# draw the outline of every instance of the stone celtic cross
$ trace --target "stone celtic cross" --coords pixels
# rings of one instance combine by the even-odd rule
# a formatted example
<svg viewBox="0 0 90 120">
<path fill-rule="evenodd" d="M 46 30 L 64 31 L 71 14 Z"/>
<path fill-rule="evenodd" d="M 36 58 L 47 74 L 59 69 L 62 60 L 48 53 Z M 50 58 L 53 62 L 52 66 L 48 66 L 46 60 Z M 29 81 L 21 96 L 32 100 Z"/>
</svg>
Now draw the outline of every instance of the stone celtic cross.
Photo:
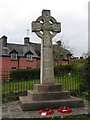
<svg viewBox="0 0 90 120">
<path fill-rule="evenodd" d="M 35 32 L 39 38 L 40 37 L 42 39 L 41 42 L 41 67 L 40 80 L 41 84 L 54 84 L 54 77 L 53 62 L 53 52 L 52 39 L 55 35 L 61 31 L 61 24 L 54 19 L 50 14 L 50 10 L 43 10 L 42 12 L 42 16 L 40 16 L 37 20 L 32 22 L 32 32 Z"/>
</svg>

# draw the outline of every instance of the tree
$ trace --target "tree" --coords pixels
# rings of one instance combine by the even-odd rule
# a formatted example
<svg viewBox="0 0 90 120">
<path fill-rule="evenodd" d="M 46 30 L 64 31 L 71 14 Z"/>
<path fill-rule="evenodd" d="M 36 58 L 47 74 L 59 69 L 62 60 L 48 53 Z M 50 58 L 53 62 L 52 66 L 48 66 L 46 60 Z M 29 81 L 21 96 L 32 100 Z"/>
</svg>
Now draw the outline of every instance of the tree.
<svg viewBox="0 0 90 120">
<path fill-rule="evenodd" d="M 61 41 L 57 41 L 57 44 L 55 45 L 53 45 L 53 53 L 54 61 L 56 61 L 58 63 L 60 59 L 61 51 Z"/>
<path fill-rule="evenodd" d="M 67 45 L 63 42 L 62 44 L 61 40 L 56 41 L 56 44 L 53 45 L 53 51 L 54 61 L 56 61 L 58 65 L 59 60 L 62 65 L 62 61 L 64 57 L 65 59 L 67 56 L 67 54 L 72 54 L 74 50 L 73 48 L 72 50 L 68 44 Z"/>
<path fill-rule="evenodd" d="M 62 43 L 62 47 L 67 50 L 68 50 L 69 53 L 74 54 L 75 48 L 72 48 L 72 47 L 68 45 L 68 41 Z"/>
<path fill-rule="evenodd" d="M 82 52 L 82 56 L 85 60 L 88 56 L 88 52 L 84 52 L 83 54 Z"/>
</svg>

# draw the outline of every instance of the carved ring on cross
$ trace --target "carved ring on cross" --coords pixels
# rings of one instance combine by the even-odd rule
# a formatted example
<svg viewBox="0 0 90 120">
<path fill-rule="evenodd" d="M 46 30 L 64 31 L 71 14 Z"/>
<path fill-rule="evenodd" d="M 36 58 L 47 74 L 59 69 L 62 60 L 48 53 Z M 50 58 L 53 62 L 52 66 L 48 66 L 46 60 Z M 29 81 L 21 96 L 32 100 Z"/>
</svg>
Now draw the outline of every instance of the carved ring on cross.
<svg viewBox="0 0 90 120">
<path fill-rule="evenodd" d="M 39 19 L 38 17 L 37 20 L 32 22 L 32 32 L 35 32 L 36 33 L 38 37 L 42 38 L 45 30 L 48 31 L 52 39 L 58 32 L 62 31 L 61 30 L 61 24 L 55 20 L 51 15 L 50 17 L 50 11 L 49 10 L 45 11 L 45 12 L 44 14 L 44 9 L 41 17 L 40 15 Z"/>
</svg>

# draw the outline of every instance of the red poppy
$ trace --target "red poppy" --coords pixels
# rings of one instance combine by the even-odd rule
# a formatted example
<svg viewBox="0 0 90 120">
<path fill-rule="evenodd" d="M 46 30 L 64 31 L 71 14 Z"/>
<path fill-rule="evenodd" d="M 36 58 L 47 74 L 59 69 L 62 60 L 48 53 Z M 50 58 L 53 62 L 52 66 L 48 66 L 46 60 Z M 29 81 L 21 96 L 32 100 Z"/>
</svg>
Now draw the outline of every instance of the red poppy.
<svg viewBox="0 0 90 120">
<path fill-rule="evenodd" d="M 44 114 L 42 113 L 47 113 L 43 115 L 49 115 L 50 115 L 54 113 L 55 112 L 51 109 L 47 108 L 45 109 L 43 109 L 39 111 L 39 114 L 42 115 Z"/>
<path fill-rule="evenodd" d="M 57 112 L 62 113 L 68 113 L 72 112 L 72 109 L 67 107 L 62 107 L 58 108 Z"/>
</svg>

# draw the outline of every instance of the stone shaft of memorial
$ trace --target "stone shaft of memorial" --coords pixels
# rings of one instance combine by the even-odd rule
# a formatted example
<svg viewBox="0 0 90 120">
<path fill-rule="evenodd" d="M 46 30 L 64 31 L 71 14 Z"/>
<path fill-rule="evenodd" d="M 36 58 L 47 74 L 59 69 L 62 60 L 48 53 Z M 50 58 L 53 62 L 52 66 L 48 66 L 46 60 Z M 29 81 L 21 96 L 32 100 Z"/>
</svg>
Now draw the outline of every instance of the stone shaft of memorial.
<svg viewBox="0 0 90 120">
<path fill-rule="evenodd" d="M 40 16 L 37 20 L 32 22 L 32 31 L 36 33 L 38 37 L 40 37 L 42 39 L 41 42 L 41 67 L 40 80 L 41 84 L 54 84 L 54 77 L 53 62 L 53 50 L 52 43 L 52 39 L 59 31 L 60 33 L 60 28 L 61 24 L 55 20 L 51 15 L 50 17 L 50 10 L 43 10 L 42 12 L 42 16 Z"/>
<path fill-rule="evenodd" d="M 42 39 L 41 48 L 41 75 L 40 73 L 41 77 L 40 75 L 41 79 L 40 77 L 41 84 L 53 84 L 54 82 L 54 77 L 53 62 L 53 53 L 52 42 L 52 38 L 50 36 L 49 32 L 45 30 L 44 29 L 44 34 Z"/>
</svg>

